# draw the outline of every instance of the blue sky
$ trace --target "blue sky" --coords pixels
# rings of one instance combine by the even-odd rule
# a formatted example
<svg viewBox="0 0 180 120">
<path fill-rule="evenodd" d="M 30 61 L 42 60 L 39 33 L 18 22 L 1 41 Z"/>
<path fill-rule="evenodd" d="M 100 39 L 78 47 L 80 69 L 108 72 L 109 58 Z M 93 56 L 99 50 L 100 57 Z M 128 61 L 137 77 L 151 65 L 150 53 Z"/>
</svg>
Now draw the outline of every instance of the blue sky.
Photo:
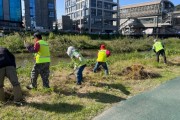
<svg viewBox="0 0 180 120">
<path fill-rule="evenodd" d="M 61 18 L 59 17 L 64 14 L 64 0 L 56 0 L 57 2 L 57 18 Z M 121 5 L 124 6 L 122 5 L 134 4 L 139 3 L 153 1 L 151 0 L 120 0 L 120 5 Z M 169 0 L 171 1 L 176 5 L 180 4 L 180 0 Z"/>
</svg>

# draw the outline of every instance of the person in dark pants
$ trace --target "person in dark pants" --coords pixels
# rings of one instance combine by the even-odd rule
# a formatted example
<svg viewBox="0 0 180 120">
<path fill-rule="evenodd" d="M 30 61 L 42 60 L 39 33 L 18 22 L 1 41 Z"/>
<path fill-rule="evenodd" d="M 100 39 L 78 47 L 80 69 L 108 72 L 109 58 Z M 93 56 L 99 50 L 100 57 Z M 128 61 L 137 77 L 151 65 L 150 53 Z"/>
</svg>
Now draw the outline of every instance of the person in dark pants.
<svg viewBox="0 0 180 120">
<path fill-rule="evenodd" d="M 72 46 L 70 46 L 69 48 L 68 46 L 67 52 L 66 52 L 70 58 L 71 58 L 74 63 L 74 68 L 76 75 L 77 85 L 81 85 L 83 80 L 83 71 L 86 66 L 86 61 L 82 55 Z"/>
<path fill-rule="evenodd" d="M 98 56 L 96 64 L 93 70 L 94 74 L 96 72 L 98 68 L 102 65 L 102 67 L 103 67 L 105 71 L 105 75 L 108 75 L 109 73 L 107 65 L 106 61 L 107 63 L 107 57 L 111 56 L 110 55 L 110 51 L 105 49 L 105 45 L 102 44 L 100 47 L 100 50 L 98 52 Z"/>
<path fill-rule="evenodd" d="M 5 77 L 9 78 L 10 81 L 13 87 L 14 101 L 15 104 L 18 105 L 22 105 L 24 100 L 23 99 L 22 93 L 21 89 L 20 84 L 18 81 L 18 79 L 16 69 L 15 57 L 14 56 L 7 48 L 0 47 L 0 101 L 3 102 L 5 101 L 5 97 L 4 88 L 3 89 L 4 85 L 4 79 Z"/>
<path fill-rule="evenodd" d="M 154 43 L 153 48 L 152 48 L 156 54 L 156 59 L 158 63 L 159 61 L 159 56 L 162 55 L 164 60 L 165 65 L 167 63 L 166 58 L 164 47 L 164 46 L 159 40 L 158 42 L 156 38 L 154 41 Z"/>
<path fill-rule="evenodd" d="M 34 46 L 31 46 L 26 43 L 24 43 L 26 48 L 29 50 L 27 51 L 34 53 L 35 61 L 36 61 L 34 66 L 31 72 L 31 84 L 27 86 L 26 85 L 27 89 L 29 89 L 37 88 L 37 79 L 39 74 L 40 74 L 43 82 L 43 87 L 46 88 L 50 88 L 49 83 L 49 76 L 50 70 L 49 72 L 50 62 L 50 52 L 48 43 L 46 41 L 42 40 L 42 37 L 40 33 L 35 33 L 34 36 L 34 42 L 35 42 Z"/>
</svg>

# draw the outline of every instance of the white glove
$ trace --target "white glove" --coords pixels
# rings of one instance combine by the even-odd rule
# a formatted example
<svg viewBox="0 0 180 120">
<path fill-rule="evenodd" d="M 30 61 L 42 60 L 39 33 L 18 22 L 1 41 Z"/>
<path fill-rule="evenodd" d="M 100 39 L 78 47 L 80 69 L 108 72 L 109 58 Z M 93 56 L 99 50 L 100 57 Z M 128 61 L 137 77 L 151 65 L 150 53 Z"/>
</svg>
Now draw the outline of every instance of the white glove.
<svg viewBox="0 0 180 120">
<path fill-rule="evenodd" d="M 76 64 L 75 66 L 74 64 L 74 70 L 78 69 L 77 68 Z"/>
<path fill-rule="evenodd" d="M 24 40 L 24 45 L 26 48 L 29 47 L 29 44 L 25 41 Z"/>
<path fill-rule="evenodd" d="M 82 61 L 82 59 L 83 58 L 79 57 L 79 60 Z"/>
</svg>

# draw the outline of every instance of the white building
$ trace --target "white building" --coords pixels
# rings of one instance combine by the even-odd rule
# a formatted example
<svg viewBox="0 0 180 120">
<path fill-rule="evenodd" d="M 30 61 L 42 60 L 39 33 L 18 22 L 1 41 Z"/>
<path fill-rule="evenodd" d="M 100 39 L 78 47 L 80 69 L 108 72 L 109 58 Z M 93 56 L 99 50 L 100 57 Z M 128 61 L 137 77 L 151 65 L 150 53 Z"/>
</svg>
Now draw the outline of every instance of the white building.
<svg viewBox="0 0 180 120">
<path fill-rule="evenodd" d="M 81 34 L 81 32 L 94 33 L 106 32 L 107 33 L 113 32 L 118 30 L 118 23 L 119 21 L 117 16 L 118 10 L 118 6 L 119 0 L 78 0 L 65 0 L 65 14 L 69 16 L 73 21 L 73 28 L 74 30 L 78 30 Z M 115 25 L 112 23 L 116 22 L 116 24 Z"/>
</svg>

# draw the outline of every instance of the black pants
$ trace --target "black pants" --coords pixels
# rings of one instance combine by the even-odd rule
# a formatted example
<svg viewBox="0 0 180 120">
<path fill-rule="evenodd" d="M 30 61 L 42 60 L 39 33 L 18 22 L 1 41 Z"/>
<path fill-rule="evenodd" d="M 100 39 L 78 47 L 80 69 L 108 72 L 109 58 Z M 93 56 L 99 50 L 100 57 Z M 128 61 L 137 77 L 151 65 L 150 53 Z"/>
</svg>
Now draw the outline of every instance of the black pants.
<svg viewBox="0 0 180 120">
<path fill-rule="evenodd" d="M 162 55 L 164 60 L 164 63 L 166 63 L 166 57 L 164 49 L 161 50 L 157 52 L 156 53 L 156 59 L 158 63 L 159 61 L 159 56 Z"/>
</svg>

